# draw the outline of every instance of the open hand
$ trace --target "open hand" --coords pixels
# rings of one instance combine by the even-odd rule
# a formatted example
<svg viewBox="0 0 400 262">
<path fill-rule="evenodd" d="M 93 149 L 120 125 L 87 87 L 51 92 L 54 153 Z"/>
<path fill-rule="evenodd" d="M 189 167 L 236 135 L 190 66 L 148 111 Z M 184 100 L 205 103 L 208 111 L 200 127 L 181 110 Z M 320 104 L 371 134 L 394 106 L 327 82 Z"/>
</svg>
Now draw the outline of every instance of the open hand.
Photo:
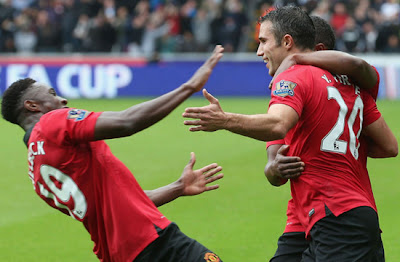
<svg viewBox="0 0 400 262">
<path fill-rule="evenodd" d="M 195 155 L 192 151 L 191 158 L 189 162 L 185 167 L 183 171 L 182 175 L 178 181 L 183 184 L 183 196 L 190 196 L 200 194 L 206 191 L 214 190 L 220 187 L 217 185 L 207 185 L 224 177 L 222 173 L 216 174 L 221 171 L 222 167 L 217 165 L 216 163 L 211 164 L 196 170 L 192 170 L 196 161 Z"/>
<path fill-rule="evenodd" d="M 212 54 L 204 63 L 185 84 L 190 86 L 197 92 L 201 90 L 208 80 L 214 68 L 220 59 L 222 58 L 224 49 L 221 45 L 217 45 L 214 50 Z"/>
<path fill-rule="evenodd" d="M 272 164 L 271 165 L 272 171 L 275 175 L 284 179 L 292 179 L 297 177 L 300 176 L 302 171 L 304 171 L 304 162 L 302 162 L 300 158 L 296 156 L 286 156 L 287 153 L 289 148 L 289 145 L 282 145 L 277 152 L 277 154 Z"/>
<path fill-rule="evenodd" d="M 228 119 L 226 114 L 222 109 L 217 98 L 208 93 L 206 89 L 203 89 L 203 95 L 210 103 L 209 105 L 202 107 L 194 107 L 186 108 L 184 114 L 183 112 L 183 117 L 196 119 L 198 120 L 185 120 L 184 123 L 186 125 L 196 126 L 189 129 L 191 131 L 215 131 L 220 129 L 224 129 L 226 123 Z"/>
</svg>

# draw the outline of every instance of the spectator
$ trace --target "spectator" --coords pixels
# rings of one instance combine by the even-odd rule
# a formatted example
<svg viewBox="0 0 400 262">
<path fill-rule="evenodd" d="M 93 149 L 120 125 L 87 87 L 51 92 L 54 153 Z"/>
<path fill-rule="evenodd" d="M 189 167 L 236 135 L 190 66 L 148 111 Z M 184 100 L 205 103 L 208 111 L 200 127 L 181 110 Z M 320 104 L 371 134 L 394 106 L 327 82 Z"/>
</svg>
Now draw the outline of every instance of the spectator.
<svg viewBox="0 0 400 262">
<path fill-rule="evenodd" d="M 342 2 L 336 2 L 333 7 L 333 13 L 331 17 L 330 23 L 332 27 L 335 31 L 337 36 L 340 37 L 344 29 L 347 19 L 349 16 L 347 12 L 347 8 L 345 4 Z"/>
<path fill-rule="evenodd" d="M 114 0 L 104 0 L 103 6 L 103 10 L 104 14 L 108 21 L 113 22 L 117 15 L 117 11 L 116 7 L 115 2 Z"/>
<path fill-rule="evenodd" d="M 399 36 L 396 34 L 392 34 L 388 36 L 387 43 L 384 49 L 383 50 L 384 53 L 399 53 L 400 51 L 400 43 Z"/>
<path fill-rule="evenodd" d="M 119 52 L 123 51 L 124 53 L 127 49 L 128 43 L 128 38 L 129 18 L 129 14 L 128 9 L 124 6 L 120 6 L 122 7 L 118 7 L 116 16 L 112 24 L 116 31 L 116 50 Z"/>
<path fill-rule="evenodd" d="M 323 1 L 321 1 L 311 13 L 312 15 L 321 17 L 322 18 L 326 21 L 330 21 L 331 17 L 329 10 L 329 2 L 325 0 Z"/>
<path fill-rule="evenodd" d="M 12 5 L 12 0 L 6 0 L 1 4 L 0 5 L 0 40 L 1 38 L 0 45 L 0 52 L 15 52 L 14 39 L 14 34 L 15 28 L 14 21 L 13 17 L 16 10 Z"/>
<path fill-rule="evenodd" d="M 155 51 L 159 56 L 163 52 L 178 52 L 192 50 L 196 52 L 208 51 L 208 47 L 217 44 L 226 44 L 226 51 L 254 51 L 258 38 L 254 39 L 256 27 L 250 27 L 253 31 L 249 31 L 247 26 L 250 16 L 257 17 L 277 5 L 300 5 L 311 14 L 321 17 L 332 24 L 340 45 L 343 32 L 346 33 L 346 38 L 351 37 L 354 31 L 349 32 L 346 22 L 348 17 L 353 17 L 360 33 L 360 38 L 358 50 L 362 52 L 381 52 L 386 48 L 389 36 L 395 31 L 399 31 L 400 19 L 400 5 L 397 0 L 334 0 L 257 0 L 253 1 L 233 0 L 208 0 L 202 1 L 188 0 L 163 1 L 159 0 L 5 0 L 0 0 L 0 52 L 24 51 L 35 52 L 47 51 L 82 52 L 106 50 L 117 52 L 128 52 L 135 55 L 149 55 Z M 29 27 L 22 30 L 20 18 L 21 14 L 31 21 Z M 59 36 L 58 43 L 47 43 L 56 31 Z M 112 33 L 110 38 L 102 39 L 102 32 Z M 47 20 L 47 25 L 35 25 L 38 20 Z M 336 47 L 345 52 L 347 47 L 343 44 Z M 25 43 L 20 36 L 28 36 Z M 46 15 L 42 11 L 47 12 L 47 18 L 42 18 Z M 34 50 L 28 47 L 33 44 Z M 99 17 L 101 11 L 103 18 Z M 100 42 L 102 47 L 97 46 Z M 41 18 L 36 17 L 40 14 Z"/>
<path fill-rule="evenodd" d="M 73 37 L 74 32 L 75 24 L 76 26 L 80 14 L 78 1 L 74 0 L 65 0 L 64 4 L 63 15 L 63 19 L 61 19 L 61 25 L 62 37 L 63 45 L 62 47 L 63 51 L 68 52 L 73 51 L 74 43 L 74 35 Z"/>
<path fill-rule="evenodd" d="M 37 52 L 56 52 L 60 51 L 61 43 L 61 35 L 59 29 L 57 25 L 49 21 L 49 14 L 46 10 L 41 10 L 38 14 L 36 22 L 37 30 L 37 40 L 38 38 L 37 47 Z"/>
<path fill-rule="evenodd" d="M 362 33 L 361 28 L 357 25 L 355 21 L 352 17 L 348 17 L 340 39 L 339 38 L 337 42 L 338 44 L 338 49 L 351 53 L 354 52 L 361 52 L 364 48 L 365 45 L 361 39 L 362 37 Z"/>
<path fill-rule="evenodd" d="M 34 1 L 35 0 L 12 0 L 11 3 L 12 1 L 13 8 L 18 9 L 16 10 L 21 11 L 28 8 Z"/>
<path fill-rule="evenodd" d="M 99 12 L 97 16 L 94 19 L 92 26 L 90 27 L 88 35 L 91 40 L 91 44 L 88 51 L 95 52 L 110 52 L 116 40 L 116 30 L 112 27 L 110 23 L 106 17 L 103 12 Z"/>
<path fill-rule="evenodd" d="M 204 52 L 209 51 L 210 42 L 211 38 L 211 30 L 210 25 L 213 18 L 212 16 L 205 7 L 201 7 L 196 14 L 196 15 L 192 21 L 192 24 L 194 39 L 197 45 L 197 49 L 196 51 L 200 52 Z"/>
<path fill-rule="evenodd" d="M 127 51 L 132 54 L 138 56 L 142 54 L 141 48 L 143 37 L 145 29 L 145 24 L 147 20 L 147 14 L 143 13 L 141 14 L 136 16 L 132 18 L 131 22 L 128 28 L 128 37 L 127 35 L 128 42 Z"/>
<path fill-rule="evenodd" d="M 161 37 L 167 33 L 169 29 L 169 24 L 163 23 L 164 19 L 164 14 L 160 8 L 151 14 L 148 22 L 145 28 L 142 41 L 141 50 L 143 51 L 143 55 L 147 58 L 153 57 L 154 53 L 159 51 L 158 44 Z"/>
<path fill-rule="evenodd" d="M 378 35 L 376 30 L 374 26 L 371 21 L 368 21 L 364 23 L 362 28 L 364 37 L 365 45 L 364 53 L 365 52 L 374 52 L 375 50 L 376 44 L 376 40 Z"/>
<path fill-rule="evenodd" d="M 14 34 L 14 39 L 15 45 L 17 52 L 24 53 L 33 53 L 35 49 L 37 42 L 37 37 L 35 33 L 34 32 L 32 23 L 30 19 L 26 14 L 23 13 L 18 16 L 17 16 L 15 20 L 16 24 L 16 31 Z"/>
<path fill-rule="evenodd" d="M 161 50 L 163 52 L 176 52 L 178 47 L 176 46 L 178 45 L 181 38 L 180 36 L 181 34 L 181 21 L 179 13 L 179 7 L 172 3 L 167 3 L 165 6 L 164 10 L 163 10 L 165 14 L 165 24 L 168 24 L 169 29 L 163 37 L 162 36 L 161 45 L 162 45 Z"/>
<path fill-rule="evenodd" d="M 382 4 L 381 8 L 380 10 L 383 17 L 384 21 L 391 23 L 397 23 L 399 20 L 400 5 L 399 4 L 397 1 L 398 0 L 386 0 L 386 2 Z"/>
<path fill-rule="evenodd" d="M 90 27 L 91 27 L 91 21 L 88 16 L 89 15 L 82 13 L 79 17 L 78 21 L 73 31 L 73 50 L 76 51 L 88 51 L 90 47 L 91 41 L 90 43 L 90 39 L 88 39 Z"/>
</svg>

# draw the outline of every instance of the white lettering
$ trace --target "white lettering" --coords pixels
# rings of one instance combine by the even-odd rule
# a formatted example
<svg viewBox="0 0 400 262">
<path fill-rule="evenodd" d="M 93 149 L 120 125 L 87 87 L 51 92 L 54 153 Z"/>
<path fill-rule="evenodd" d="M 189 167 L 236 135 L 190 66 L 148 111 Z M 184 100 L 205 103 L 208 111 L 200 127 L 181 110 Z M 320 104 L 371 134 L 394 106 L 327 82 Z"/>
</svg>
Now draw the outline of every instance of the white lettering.
<svg viewBox="0 0 400 262">
<path fill-rule="evenodd" d="M 128 85 L 132 80 L 132 75 L 130 70 L 127 66 L 118 64 L 114 64 L 107 66 L 106 71 L 107 79 L 106 77 L 107 83 L 105 89 L 105 96 L 109 98 L 113 98 L 117 96 L 117 90 L 118 88 L 122 88 Z"/>
<path fill-rule="evenodd" d="M 346 75 L 341 75 L 342 81 L 344 82 L 341 82 L 345 85 L 352 85 L 349 81 L 348 76 Z"/>
<path fill-rule="evenodd" d="M 59 72 L 56 80 L 57 86 L 61 96 L 69 98 L 78 98 L 80 97 L 79 88 L 78 86 L 73 86 L 72 83 L 72 78 L 76 77 L 77 79 L 80 70 L 79 65 L 73 64 L 68 64 L 70 65 L 63 66 Z"/>
<path fill-rule="evenodd" d="M 339 82 L 344 85 L 352 85 L 352 83 L 350 83 L 347 75 L 334 75 L 334 78 L 336 82 Z"/>
<path fill-rule="evenodd" d="M 44 141 L 37 141 L 36 143 L 36 147 L 37 151 L 34 151 L 34 148 L 35 142 L 32 142 L 30 143 L 28 148 L 28 152 L 31 152 L 33 156 L 40 155 L 45 155 L 45 152 L 43 148 L 44 144 Z"/>
<path fill-rule="evenodd" d="M 328 80 L 328 77 L 324 74 L 321 78 L 325 80 L 327 83 L 331 83 L 332 82 L 329 78 Z"/>
<path fill-rule="evenodd" d="M 45 153 L 43 147 L 44 141 L 38 141 L 37 144 L 37 154 L 40 155 L 45 155 Z"/>
<path fill-rule="evenodd" d="M 46 86 L 51 86 L 51 83 L 49 79 L 48 75 L 44 66 L 42 65 L 38 65 L 34 64 L 30 69 L 27 76 L 39 82 L 48 85 Z"/>
<path fill-rule="evenodd" d="M 34 190 L 35 189 L 34 178 L 34 172 L 33 174 L 34 166 L 34 162 L 35 156 L 33 151 L 32 148 L 34 144 L 34 142 L 33 142 L 29 144 L 28 149 L 28 163 L 29 169 L 28 174 L 32 182 Z"/>
<path fill-rule="evenodd" d="M 28 72 L 28 65 L 19 64 L 16 64 L 8 66 L 6 74 L 6 88 L 7 88 L 14 82 L 22 78 L 25 78 Z"/>
<path fill-rule="evenodd" d="M 106 84 L 106 76 L 104 72 L 104 66 L 102 65 L 97 65 L 94 69 L 94 81 L 92 81 L 92 68 L 88 65 L 82 65 L 80 70 L 79 85 L 81 92 L 82 96 L 86 98 L 97 98 L 101 97 L 103 93 L 104 87 Z"/>
<path fill-rule="evenodd" d="M 78 98 L 82 97 L 89 98 L 101 98 L 99 97 L 115 98 L 118 94 L 118 89 L 125 87 L 131 83 L 132 79 L 132 73 L 129 67 L 121 64 L 99 65 L 93 66 L 85 64 L 84 65 L 74 64 L 68 64 L 61 67 L 56 77 L 56 84 L 55 88 L 59 91 L 60 96 L 68 98 Z M 6 72 L 6 86 L 8 87 L 14 82 L 22 78 L 29 77 L 47 85 L 52 86 L 48 73 L 45 66 L 37 64 L 31 66 L 24 64 L 14 64 L 8 66 Z"/>
<path fill-rule="evenodd" d="M 360 88 L 357 86 L 355 86 L 355 93 L 356 95 L 360 95 Z"/>
<path fill-rule="evenodd" d="M 14 64 L 7 67 L 6 80 L 7 80 L 6 87 L 8 87 L 14 82 L 22 78 L 29 77 L 36 80 L 37 81 L 45 84 L 51 86 L 51 83 L 45 68 L 43 65 L 34 65 L 30 67 L 28 65 L 20 64 Z"/>
</svg>

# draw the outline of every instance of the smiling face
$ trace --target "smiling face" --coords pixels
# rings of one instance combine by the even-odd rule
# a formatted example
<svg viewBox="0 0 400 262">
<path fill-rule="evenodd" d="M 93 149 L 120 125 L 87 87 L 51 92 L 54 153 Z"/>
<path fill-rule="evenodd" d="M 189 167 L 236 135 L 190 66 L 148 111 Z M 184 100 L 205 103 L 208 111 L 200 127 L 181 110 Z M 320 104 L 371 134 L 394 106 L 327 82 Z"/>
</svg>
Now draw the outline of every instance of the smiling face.
<svg viewBox="0 0 400 262">
<path fill-rule="evenodd" d="M 51 111 L 56 109 L 67 108 L 68 101 L 64 98 L 57 95 L 54 89 L 48 86 L 41 83 L 35 82 L 31 87 L 29 92 L 26 95 L 26 100 L 35 101 L 37 107 L 36 109 L 44 114 Z"/>
<path fill-rule="evenodd" d="M 259 33 L 259 46 L 257 51 L 257 55 L 263 58 L 263 61 L 268 64 L 266 66 L 269 70 L 269 75 L 273 76 L 279 66 L 283 60 L 288 54 L 288 50 L 285 46 L 283 39 L 277 40 L 273 32 L 273 27 L 272 22 L 267 20 L 261 23 Z"/>
</svg>

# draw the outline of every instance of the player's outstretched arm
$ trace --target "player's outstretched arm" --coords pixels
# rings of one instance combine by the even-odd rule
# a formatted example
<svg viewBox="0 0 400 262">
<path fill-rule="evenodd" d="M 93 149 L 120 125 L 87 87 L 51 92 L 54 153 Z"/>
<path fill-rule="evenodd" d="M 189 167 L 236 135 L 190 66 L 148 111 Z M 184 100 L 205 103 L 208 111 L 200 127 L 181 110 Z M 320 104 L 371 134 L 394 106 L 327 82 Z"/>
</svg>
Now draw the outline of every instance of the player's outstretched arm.
<svg viewBox="0 0 400 262">
<path fill-rule="evenodd" d="M 295 64 L 312 65 L 326 70 L 334 74 L 342 75 L 346 75 L 354 81 L 360 88 L 370 89 L 374 87 L 378 81 L 378 77 L 377 73 L 373 67 L 363 59 L 351 55 L 344 52 L 332 50 L 324 50 L 322 51 L 318 51 L 307 53 L 301 53 L 293 54 L 285 58 L 275 74 L 274 78 L 279 74 Z"/>
<path fill-rule="evenodd" d="M 396 138 L 383 118 L 382 115 L 379 119 L 374 122 L 363 129 L 363 135 L 367 136 L 369 140 L 368 147 L 368 156 L 374 158 L 379 158 L 396 157 L 398 154 L 398 143 Z"/>
<path fill-rule="evenodd" d="M 95 139 L 98 140 L 129 136 L 146 128 L 156 123 L 162 119 L 194 93 L 201 90 L 208 80 L 214 68 L 222 56 L 224 50 L 222 46 L 216 46 L 213 53 L 194 74 L 188 81 L 176 89 L 155 99 L 133 106 L 123 111 L 117 112 L 103 112 L 97 120 L 95 128 Z"/>
<path fill-rule="evenodd" d="M 264 173 L 271 185 L 276 186 L 280 186 L 286 183 L 288 179 L 296 178 L 301 175 L 301 173 L 304 169 L 304 164 L 299 157 L 293 156 L 286 156 L 290 145 L 274 144 L 275 145 L 270 145 L 267 149 L 268 162 L 265 168 Z"/>
<path fill-rule="evenodd" d="M 204 89 L 203 92 L 204 97 L 211 103 L 207 106 L 186 108 L 182 117 L 196 119 L 194 120 L 185 120 L 183 124 L 193 126 L 189 130 L 193 132 L 200 131 L 210 132 L 223 129 L 241 135 L 263 141 L 270 141 L 284 138 L 286 134 L 298 121 L 298 116 L 295 110 L 288 106 L 282 104 L 278 104 L 271 106 L 267 114 L 246 115 L 226 112 L 223 111 L 218 100 Z"/>
<path fill-rule="evenodd" d="M 214 185 L 208 185 L 222 178 L 223 178 L 223 174 L 219 173 L 223 168 L 215 163 L 208 165 L 196 170 L 192 170 L 196 161 L 195 154 L 191 152 L 191 158 L 189 162 L 185 167 L 181 176 L 178 180 L 170 184 L 160 188 L 153 190 L 144 190 L 147 195 L 153 202 L 156 206 L 160 206 L 169 202 L 181 196 L 191 196 L 200 194 L 204 192 L 214 190 L 220 187 L 218 184 Z"/>
</svg>

